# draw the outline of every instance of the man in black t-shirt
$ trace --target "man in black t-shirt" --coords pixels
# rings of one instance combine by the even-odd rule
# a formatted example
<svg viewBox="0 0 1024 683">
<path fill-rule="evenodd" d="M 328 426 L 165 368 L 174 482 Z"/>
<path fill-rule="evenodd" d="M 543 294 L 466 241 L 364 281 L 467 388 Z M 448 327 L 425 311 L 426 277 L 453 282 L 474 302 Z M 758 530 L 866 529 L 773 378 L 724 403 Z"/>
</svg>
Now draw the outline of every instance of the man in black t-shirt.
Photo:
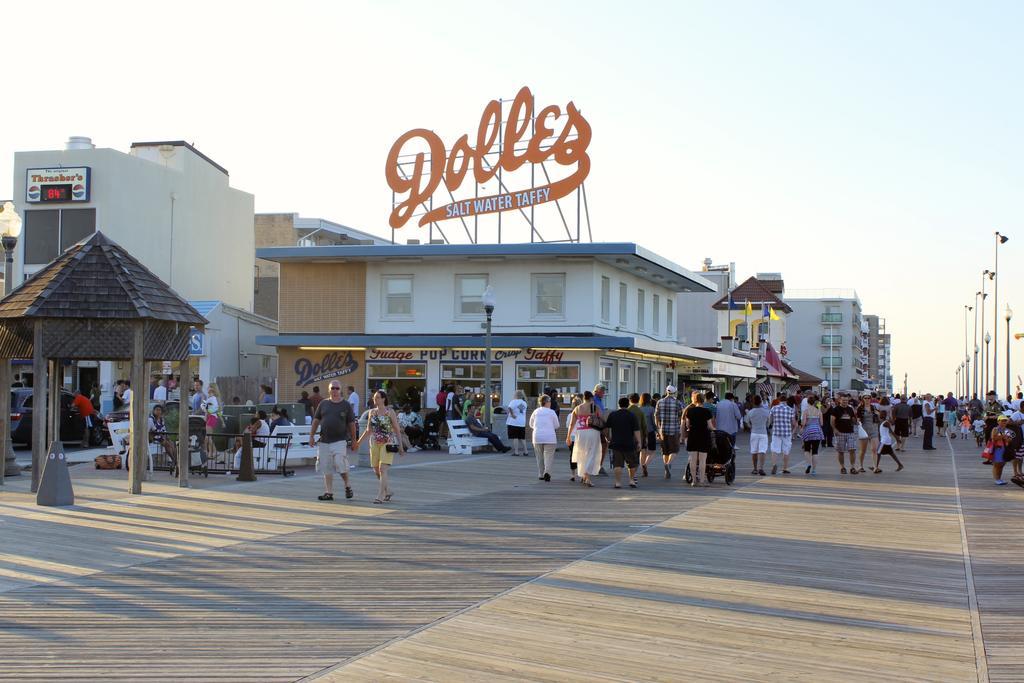
<svg viewBox="0 0 1024 683">
<path fill-rule="evenodd" d="M 839 404 L 831 410 L 830 422 L 834 432 L 833 440 L 842 474 L 848 473 L 844 461 L 844 452 L 848 452 L 851 467 L 849 472 L 854 475 L 858 472 L 855 462 L 855 452 L 857 441 L 854 431 L 857 424 L 856 412 L 848 403 L 848 396 L 840 393 Z"/>
<path fill-rule="evenodd" d="M 637 487 L 636 478 L 636 470 L 639 464 L 639 450 L 642 444 L 640 426 L 637 417 L 628 410 L 629 404 L 629 397 L 621 397 L 618 402 L 619 408 L 607 415 L 605 422 L 605 432 L 612 454 L 612 462 L 614 469 L 614 488 L 621 488 L 621 477 L 623 466 L 627 466 L 629 471 L 629 485 L 632 489 Z"/>
</svg>

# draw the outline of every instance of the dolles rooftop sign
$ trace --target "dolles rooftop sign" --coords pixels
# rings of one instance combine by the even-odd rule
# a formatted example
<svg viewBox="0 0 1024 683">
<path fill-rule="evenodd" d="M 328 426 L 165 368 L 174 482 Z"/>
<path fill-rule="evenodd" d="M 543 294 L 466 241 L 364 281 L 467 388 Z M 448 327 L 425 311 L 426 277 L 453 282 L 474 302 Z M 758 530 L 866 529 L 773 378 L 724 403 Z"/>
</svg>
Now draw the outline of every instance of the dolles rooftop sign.
<svg viewBox="0 0 1024 683">
<path fill-rule="evenodd" d="M 524 150 L 516 148 L 528 133 L 535 117 L 533 96 L 528 87 L 523 87 L 512 102 L 507 125 L 502 127 L 502 104 L 497 100 L 491 100 L 483 110 L 474 145 L 467 134 L 461 135 L 448 152 L 439 136 L 427 129 L 413 129 L 401 136 L 390 149 L 385 170 L 388 184 L 395 194 L 405 197 L 394 205 L 389 221 L 392 228 L 402 228 L 413 215 L 416 206 L 429 200 L 442 182 L 450 193 L 461 186 L 471 166 L 475 183 L 482 184 L 496 177 L 499 168 L 511 173 L 526 164 L 539 164 L 550 159 L 562 166 L 575 166 L 573 174 L 542 186 L 452 202 L 432 209 L 419 218 L 418 226 L 455 218 L 526 208 L 559 199 L 571 193 L 580 186 L 589 173 L 590 161 L 587 151 L 591 138 L 591 127 L 572 101 L 566 105 L 564 126 L 555 138 L 555 130 L 548 127 L 548 119 L 560 119 L 562 112 L 558 105 L 547 105 L 536 114 L 535 129 Z M 417 141 L 428 146 L 429 156 L 422 151 L 415 153 L 412 173 L 403 173 L 399 161 L 407 145 Z M 489 167 L 484 161 L 499 141 L 499 134 L 503 135 L 498 163 Z"/>
</svg>

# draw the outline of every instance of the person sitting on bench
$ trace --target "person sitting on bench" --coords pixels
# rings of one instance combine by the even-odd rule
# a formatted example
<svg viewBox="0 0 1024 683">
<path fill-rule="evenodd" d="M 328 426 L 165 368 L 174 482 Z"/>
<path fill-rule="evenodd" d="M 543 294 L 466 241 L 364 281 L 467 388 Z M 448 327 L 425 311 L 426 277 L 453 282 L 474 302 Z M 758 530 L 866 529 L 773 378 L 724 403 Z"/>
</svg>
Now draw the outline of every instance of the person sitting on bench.
<svg viewBox="0 0 1024 683">
<path fill-rule="evenodd" d="M 157 403 L 153 408 L 152 412 L 148 419 L 148 425 L 149 439 L 151 443 L 159 443 L 174 463 L 176 456 L 175 444 L 167 437 L 167 433 L 163 415 L 163 406 Z"/>
<path fill-rule="evenodd" d="M 497 451 L 503 453 L 512 450 L 502 442 L 498 436 L 488 430 L 479 420 L 477 416 L 477 411 L 470 409 L 464 417 L 466 424 L 473 436 L 486 438 Z"/>
</svg>

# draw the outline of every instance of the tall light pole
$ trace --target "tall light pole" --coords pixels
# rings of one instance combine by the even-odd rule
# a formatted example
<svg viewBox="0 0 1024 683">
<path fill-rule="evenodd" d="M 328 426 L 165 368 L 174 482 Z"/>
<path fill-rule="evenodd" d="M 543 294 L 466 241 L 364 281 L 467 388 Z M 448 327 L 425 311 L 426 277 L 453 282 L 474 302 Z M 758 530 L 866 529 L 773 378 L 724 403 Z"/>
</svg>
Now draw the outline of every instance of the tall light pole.
<svg viewBox="0 0 1024 683">
<path fill-rule="evenodd" d="M 981 324 L 981 334 L 983 339 L 986 333 L 985 328 L 985 300 L 988 294 L 985 291 L 985 283 L 986 275 L 990 280 L 994 279 L 995 272 L 985 269 L 982 274 L 982 283 Z M 988 345 L 986 344 L 983 355 L 983 359 L 984 371 L 981 375 L 980 385 L 981 393 L 987 394 L 988 379 Z"/>
<path fill-rule="evenodd" d="M 993 375 L 992 388 L 995 389 L 998 384 L 998 374 L 997 370 L 998 358 L 998 273 L 999 269 L 998 264 L 998 260 L 999 246 L 1007 241 L 1009 238 L 996 230 L 995 234 L 994 281 L 994 294 L 993 317 L 994 322 L 993 367 Z"/>
<path fill-rule="evenodd" d="M 11 364 L 9 359 L 0 360 L 0 441 L 4 455 L 4 461 L 0 469 L 0 485 L 4 484 L 5 476 L 20 476 L 20 469 L 17 465 L 10 439 L 10 408 Z M 12 202 L 5 202 L 0 208 L 0 240 L 5 254 L 4 273 L 4 297 L 12 291 L 14 253 L 22 226 L 22 221 Z"/>
<path fill-rule="evenodd" d="M 1010 346 L 1010 322 L 1012 318 L 1012 309 L 1007 305 L 1005 311 L 1004 317 L 1006 322 L 1006 393 L 1008 400 L 1012 400 L 1011 387 Z"/>
<path fill-rule="evenodd" d="M 978 315 L 980 307 L 979 300 L 983 294 L 979 290 L 976 294 L 974 309 L 974 366 L 972 386 L 972 393 L 977 395 L 979 390 L 978 382 L 979 366 L 979 360 L 978 356 L 980 340 L 978 325 Z M 983 298 L 980 302 L 983 303 Z"/>
<path fill-rule="evenodd" d="M 485 344 L 486 348 L 485 363 L 485 423 L 488 431 L 492 431 L 492 381 L 491 377 L 492 357 L 492 315 L 495 308 L 496 300 L 493 288 L 488 284 L 482 296 L 482 301 L 486 315 L 486 321 Z"/>
<path fill-rule="evenodd" d="M 987 395 L 989 390 L 987 385 L 990 354 L 989 353 L 989 345 L 992 339 L 991 333 L 987 332 L 986 331 L 984 339 L 985 344 L 984 355 L 985 360 L 984 371 L 984 377 L 985 379 L 983 389 L 987 397 Z"/>
<path fill-rule="evenodd" d="M 968 312 L 974 308 L 969 305 L 964 305 L 964 323 L 965 345 L 965 362 L 961 364 L 964 366 L 963 384 L 965 389 L 964 394 L 967 394 L 966 387 L 970 374 L 969 363 L 968 340 Z"/>
</svg>

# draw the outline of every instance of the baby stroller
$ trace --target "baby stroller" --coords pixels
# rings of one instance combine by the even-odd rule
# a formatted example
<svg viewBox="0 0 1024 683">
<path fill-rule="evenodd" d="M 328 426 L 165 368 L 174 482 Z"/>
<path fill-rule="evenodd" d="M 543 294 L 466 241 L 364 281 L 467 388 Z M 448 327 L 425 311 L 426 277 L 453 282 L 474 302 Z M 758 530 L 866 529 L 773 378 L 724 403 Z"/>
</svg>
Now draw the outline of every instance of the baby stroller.
<svg viewBox="0 0 1024 683">
<path fill-rule="evenodd" d="M 734 481 L 736 472 L 734 456 L 735 451 L 727 433 L 720 430 L 713 430 L 711 448 L 706 461 L 706 479 L 710 484 L 718 476 L 723 476 L 727 485 L 731 485 Z M 692 481 L 692 476 L 688 463 L 685 474 L 685 481 L 688 483 Z"/>
<path fill-rule="evenodd" d="M 436 411 L 428 414 L 424 419 L 424 425 L 423 429 L 424 435 L 422 439 L 422 448 L 425 450 L 440 450 L 439 438 L 441 425 L 444 424 L 444 419 L 445 415 L 443 411 Z"/>
</svg>

